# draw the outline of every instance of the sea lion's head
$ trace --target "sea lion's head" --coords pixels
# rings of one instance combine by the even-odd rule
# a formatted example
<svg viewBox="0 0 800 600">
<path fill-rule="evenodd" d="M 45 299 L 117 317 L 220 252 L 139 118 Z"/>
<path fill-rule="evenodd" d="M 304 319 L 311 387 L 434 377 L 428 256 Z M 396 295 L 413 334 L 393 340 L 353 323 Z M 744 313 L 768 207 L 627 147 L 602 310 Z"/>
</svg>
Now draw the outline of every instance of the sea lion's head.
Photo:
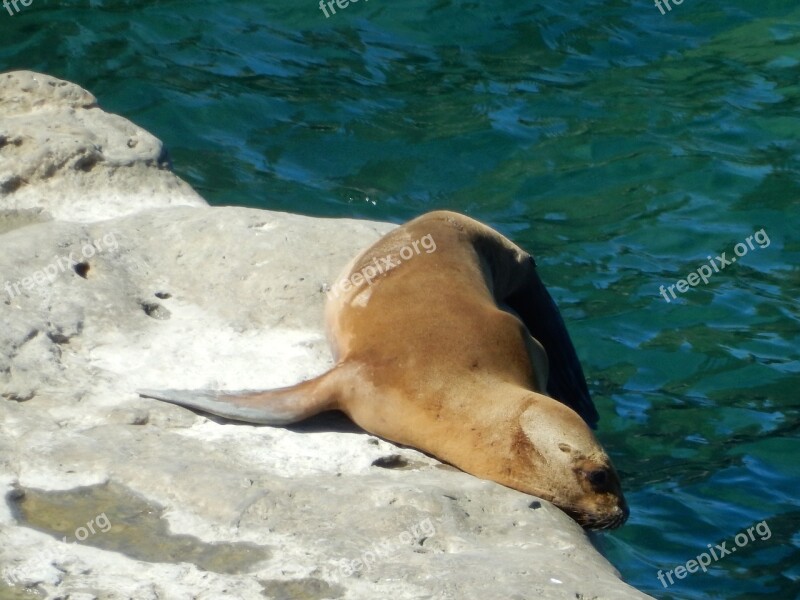
<svg viewBox="0 0 800 600">
<path fill-rule="evenodd" d="M 587 529 L 611 529 L 621 526 L 628 518 L 629 510 L 623 495 L 619 478 L 609 458 L 587 425 L 577 413 L 554 399 L 538 394 L 520 417 L 520 427 L 514 453 L 524 453 L 532 481 L 526 482 L 525 491 L 550 501 Z"/>
</svg>

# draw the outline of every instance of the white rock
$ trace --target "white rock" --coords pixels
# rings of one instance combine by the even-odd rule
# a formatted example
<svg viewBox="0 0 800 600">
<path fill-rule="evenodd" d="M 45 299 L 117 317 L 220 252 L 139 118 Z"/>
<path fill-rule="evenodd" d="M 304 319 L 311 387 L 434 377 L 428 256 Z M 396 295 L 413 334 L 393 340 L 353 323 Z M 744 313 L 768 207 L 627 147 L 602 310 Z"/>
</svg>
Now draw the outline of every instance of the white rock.
<svg viewBox="0 0 800 600">
<path fill-rule="evenodd" d="M 161 143 L 126 121 L 101 112 L 88 92 L 39 74 L 14 73 L 0 76 L 5 156 L 11 144 L 14 156 L 0 166 L 1 182 L 28 181 L 0 198 L 0 307 L 4 325 L 0 332 L 0 492 L 9 502 L 0 508 L 0 597 L 9 586 L 37 590 L 46 598 L 169 599 L 342 598 L 354 599 L 471 598 L 647 598 L 624 583 L 574 522 L 547 502 L 532 510 L 534 498 L 454 470 L 421 453 L 379 440 L 342 420 L 325 416 L 291 429 L 215 422 L 185 409 L 137 397 L 136 388 L 263 388 L 289 384 L 324 371 L 333 363 L 322 330 L 323 291 L 355 253 L 391 228 L 388 224 L 310 218 L 243 208 L 208 208 L 172 174 L 156 167 Z M 83 513 L 64 507 L 61 533 L 52 536 L 25 525 L 14 490 L 50 490 L 60 502 L 81 485 L 118 491 L 111 505 L 91 500 Z M 263 559 L 234 575 L 183 552 L 171 563 L 156 551 L 183 535 L 197 536 L 205 553 L 248 542 L 262 547 Z M 146 521 L 168 524 L 169 533 L 149 534 Z M 82 545 L 61 541 L 64 534 L 76 538 L 97 525 Z M 74 168 L 86 156 L 99 159 L 89 171 Z M 400 468 L 380 468 L 372 463 L 391 457 Z M 57 220 L 38 223 L 44 213 L 19 209 L 44 210 Z M 110 522 L 109 532 L 100 530 L 101 512 Z M 117 538 L 126 541 L 118 553 L 109 544 Z M 125 135 L 139 143 L 125 151 Z"/>
<path fill-rule="evenodd" d="M 54 219 L 90 222 L 138 212 L 145 208 L 178 205 L 203 206 L 205 201 L 170 171 L 168 158 L 160 140 L 124 118 L 101 111 L 93 95 L 74 84 L 46 75 L 25 71 L 0 74 L 0 206 L 6 209 L 31 209 L 45 207 Z"/>
</svg>

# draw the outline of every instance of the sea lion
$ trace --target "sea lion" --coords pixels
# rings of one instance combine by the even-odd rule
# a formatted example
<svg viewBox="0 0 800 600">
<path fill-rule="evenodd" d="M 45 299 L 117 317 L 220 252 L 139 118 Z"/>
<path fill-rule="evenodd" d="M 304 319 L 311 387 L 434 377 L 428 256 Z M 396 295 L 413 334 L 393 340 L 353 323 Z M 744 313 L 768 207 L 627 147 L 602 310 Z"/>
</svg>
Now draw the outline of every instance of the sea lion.
<svg viewBox="0 0 800 600">
<path fill-rule="evenodd" d="M 616 470 L 590 429 L 598 420 L 578 359 L 556 306 L 540 280 L 533 258 L 501 234 L 464 215 L 438 210 L 419 217 L 383 236 L 348 265 L 329 293 L 326 306 L 326 324 L 337 364 L 323 375 L 290 387 L 263 391 L 213 391 L 141 390 L 140 394 L 235 420 L 272 425 L 288 425 L 326 410 L 341 410 L 364 430 L 397 443 L 420 449 L 469 473 L 551 501 L 587 529 L 616 528 L 627 519 L 628 511 Z"/>
</svg>

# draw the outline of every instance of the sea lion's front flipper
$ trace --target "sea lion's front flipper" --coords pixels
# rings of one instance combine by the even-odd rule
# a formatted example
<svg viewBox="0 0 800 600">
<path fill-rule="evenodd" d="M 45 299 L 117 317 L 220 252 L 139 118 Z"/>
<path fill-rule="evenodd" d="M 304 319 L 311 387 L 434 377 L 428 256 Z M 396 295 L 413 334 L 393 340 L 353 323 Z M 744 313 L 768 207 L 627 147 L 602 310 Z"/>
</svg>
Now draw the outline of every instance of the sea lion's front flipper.
<svg viewBox="0 0 800 600">
<path fill-rule="evenodd" d="M 524 277 L 515 291 L 504 300 L 520 317 L 532 336 L 543 346 L 548 358 L 549 372 L 547 387 L 548 395 L 562 402 L 577 412 L 591 428 L 596 429 L 599 416 L 590 395 L 582 368 L 564 322 L 556 305 L 540 278 L 532 258 L 523 266 Z"/>
<path fill-rule="evenodd" d="M 285 425 L 298 422 L 321 412 L 338 408 L 336 386 L 332 385 L 334 369 L 316 378 L 288 387 L 262 391 L 248 390 L 235 391 L 197 390 L 137 390 L 140 396 L 160 400 L 234 420 L 252 423 L 272 425 Z"/>
</svg>

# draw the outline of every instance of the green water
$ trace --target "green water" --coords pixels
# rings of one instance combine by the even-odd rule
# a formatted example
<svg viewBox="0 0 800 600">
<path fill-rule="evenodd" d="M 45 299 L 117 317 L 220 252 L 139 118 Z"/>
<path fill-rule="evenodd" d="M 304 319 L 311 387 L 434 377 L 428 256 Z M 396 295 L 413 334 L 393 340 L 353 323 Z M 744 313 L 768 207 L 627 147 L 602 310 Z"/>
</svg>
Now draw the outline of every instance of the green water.
<svg viewBox="0 0 800 600">
<path fill-rule="evenodd" d="M 433 208 L 454 208 L 492 224 L 536 254 L 544 276 L 566 316 L 601 414 L 600 435 L 623 474 L 633 515 L 626 526 L 598 541 L 627 581 L 658 598 L 797 598 L 800 594 L 800 544 L 798 395 L 798 303 L 800 243 L 800 10 L 795 0 L 686 0 L 664 16 L 649 1 L 575 0 L 466 2 L 363 0 L 326 18 L 313 0 L 213 2 L 37 1 L 13 17 L 0 11 L 0 68 L 32 68 L 78 82 L 95 93 L 105 109 L 123 114 L 165 140 L 178 172 L 213 204 L 240 204 L 307 214 L 402 221 Z M 665 589 L 655 574 L 673 568 L 764 520 L 772 532 Z M 722 254 L 763 228 L 769 241 L 668 303 L 658 292 Z"/>
</svg>

